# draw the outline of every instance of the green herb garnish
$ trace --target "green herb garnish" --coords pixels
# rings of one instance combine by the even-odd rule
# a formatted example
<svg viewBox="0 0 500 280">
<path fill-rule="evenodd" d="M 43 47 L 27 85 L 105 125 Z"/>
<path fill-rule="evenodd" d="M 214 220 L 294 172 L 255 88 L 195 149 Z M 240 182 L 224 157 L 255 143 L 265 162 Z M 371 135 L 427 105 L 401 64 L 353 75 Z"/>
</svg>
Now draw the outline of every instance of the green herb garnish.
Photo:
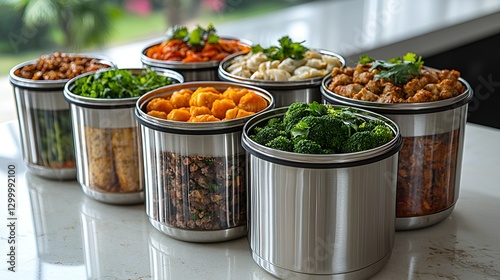
<svg viewBox="0 0 500 280">
<path fill-rule="evenodd" d="M 278 40 L 281 46 L 272 46 L 268 48 L 264 48 L 258 44 L 252 47 L 252 53 L 262 52 L 271 60 L 282 60 L 286 58 L 291 58 L 297 60 L 302 59 L 305 53 L 308 49 L 301 44 L 306 41 L 298 42 L 293 42 L 289 36 L 284 36 Z"/>
<path fill-rule="evenodd" d="M 166 34 L 167 40 L 174 39 L 181 40 L 187 44 L 192 48 L 199 51 L 203 49 L 203 48 L 207 43 L 212 44 L 217 44 L 219 41 L 219 36 L 216 35 L 216 30 L 213 25 L 214 24 L 209 24 L 207 28 L 205 29 L 198 25 L 193 31 L 189 32 L 188 28 L 184 26 L 175 26 L 167 30 Z"/>
<path fill-rule="evenodd" d="M 75 86 L 73 90 L 74 94 L 86 97 L 99 98 L 123 98 L 138 97 L 151 90 L 167 85 L 171 84 L 175 81 L 166 76 L 160 75 L 156 71 L 148 69 L 140 74 L 134 74 L 130 71 L 125 69 L 111 69 L 113 70 L 98 71 L 91 75 L 79 79 L 75 81 Z"/>
<path fill-rule="evenodd" d="M 376 60 L 372 58 L 365 55 L 361 55 L 359 63 L 363 65 L 368 63 L 372 64 L 370 71 L 377 69 L 378 71 L 374 78 L 377 80 L 380 79 L 386 79 L 392 81 L 394 84 L 399 85 L 405 84 L 407 82 L 412 78 L 420 75 L 420 70 L 424 63 L 421 56 L 409 52 L 402 57 L 397 57 L 390 59 L 386 61 L 382 60 Z"/>
</svg>

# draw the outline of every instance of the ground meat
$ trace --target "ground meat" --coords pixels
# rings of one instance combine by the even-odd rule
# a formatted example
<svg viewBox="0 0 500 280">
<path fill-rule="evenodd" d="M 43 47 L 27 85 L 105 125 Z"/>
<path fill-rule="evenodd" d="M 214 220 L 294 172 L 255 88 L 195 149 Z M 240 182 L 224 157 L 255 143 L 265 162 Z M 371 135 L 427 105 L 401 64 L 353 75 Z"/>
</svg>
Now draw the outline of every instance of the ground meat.
<svg viewBox="0 0 500 280">
<path fill-rule="evenodd" d="M 396 85 L 385 79 L 374 80 L 377 69 L 370 71 L 370 64 L 363 65 L 359 64 L 355 68 L 349 67 L 337 67 L 332 70 L 332 78 L 328 88 L 331 92 L 353 99 L 385 103 L 411 103 L 437 101 L 454 97 L 464 92 L 465 86 L 458 80 L 460 76 L 460 72 L 453 70 L 444 70 L 422 69 L 420 75 L 412 79 L 403 85 Z"/>
<path fill-rule="evenodd" d="M 451 132 L 433 135 L 413 137 L 403 137 L 403 145 L 399 155 L 398 175 L 396 197 L 396 217 L 401 218 L 428 215 L 440 212 L 452 206 L 455 201 L 456 177 L 456 165 L 458 154 L 458 148 L 460 131 L 458 129 Z"/>
<path fill-rule="evenodd" d="M 57 80 L 70 79 L 84 73 L 94 71 L 103 68 L 108 68 L 110 65 L 102 63 L 98 59 L 86 57 L 81 55 L 70 55 L 66 53 L 54 52 L 55 53 L 42 55 L 35 64 L 29 64 L 13 71 L 15 75 L 23 78 L 35 80 Z"/>
<path fill-rule="evenodd" d="M 164 152 L 160 160 L 162 168 L 162 178 L 158 181 L 163 182 L 163 193 L 157 193 L 153 199 L 154 203 L 159 205 L 158 209 L 159 213 L 153 213 L 155 218 L 161 222 L 173 227 L 190 230 L 218 230 L 230 228 L 246 224 L 246 196 L 245 173 L 245 154 L 229 157 L 183 156 L 170 152 Z"/>
</svg>

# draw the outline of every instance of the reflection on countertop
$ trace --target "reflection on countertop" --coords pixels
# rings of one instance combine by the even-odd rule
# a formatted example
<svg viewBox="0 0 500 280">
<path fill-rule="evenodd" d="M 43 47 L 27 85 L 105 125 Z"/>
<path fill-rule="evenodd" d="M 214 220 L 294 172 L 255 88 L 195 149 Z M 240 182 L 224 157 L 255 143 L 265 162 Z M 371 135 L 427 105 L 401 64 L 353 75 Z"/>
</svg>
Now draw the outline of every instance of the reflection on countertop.
<svg viewBox="0 0 500 280">
<path fill-rule="evenodd" d="M 15 122 L 0 124 L 0 133 L 5 141 L 0 147 L 0 166 L 16 165 L 16 263 L 17 273 L 9 274 L 5 261 L 0 270 L 0 279 L 39 279 L 75 279 L 275 279 L 252 260 L 247 238 L 217 243 L 192 243 L 175 240 L 168 237 L 151 226 L 145 213 L 144 205 L 126 206 L 109 205 L 93 200 L 85 195 L 76 181 L 54 181 L 41 178 L 26 172 L 18 151 L 18 136 Z M 500 130 L 468 123 L 466 130 L 464 157 L 460 196 L 452 215 L 439 224 L 424 229 L 397 232 L 391 258 L 384 267 L 373 279 L 498 279 L 500 275 L 500 215 L 500 194 L 497 189 L 500 176 L 496 169 L 500 164 L 500 149 L 496 146 L 500 138 Z M 1 254 L 7 254 L 7 227 L 0 227 Z M 0 192 L 0 201 L 7 201 L 7 190 Z M 0 211 L 0 219 L 7 221 L 7 211 Z M 1 173 L 5 181 L 7 168 L 2 168 Z"/>
</svg>

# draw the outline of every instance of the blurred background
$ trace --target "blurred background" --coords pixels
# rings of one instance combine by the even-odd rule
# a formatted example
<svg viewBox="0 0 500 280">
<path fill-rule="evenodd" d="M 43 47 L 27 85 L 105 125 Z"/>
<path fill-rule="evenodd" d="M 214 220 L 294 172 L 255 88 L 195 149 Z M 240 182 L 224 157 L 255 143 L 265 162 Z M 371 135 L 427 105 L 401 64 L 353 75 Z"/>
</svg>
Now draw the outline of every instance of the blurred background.
<svg viewBox="0 0 500 280">
<path fill-rule="evenodd" d="M 314 1 L 308 0 L 279 0 L 275 1 L 261 0 L 0 0 L 0 76 L 7 75 L 11 68 L 18 63 L 37 58 L 43 53 L 49 53 L 57 50 L 63 52 L 82 52 L 93 51 L 140 40 L 161 37 L 169 26 L 179 25 L 194 26 L 198 24 L 204 26 L 211 22 L 215 25 L 233 20 L 271 12 L 291 6 Z"/>
<path fill-rule="evenodd" d="M 123 48 L 124 53 L 131 44 L 148 40 L 161 38 L 169 27 L 176 25 L 188 26 L 190 29 L 198 25 L 205 27 L 211 22 L 217 28 L 218 24 L 224 24 L 232 21 L 271 13 L 282 9 L 309 2 L 314 0 L 278 0 L 274 1 L 262 0 L 0 0 L 0 99 L 0 123 L 16 119 L 15 102 L 8 76 L 11 69 L 19 63 L 39 58 L 42 54 L 55 52 L 101 53 L 118 52 Z"/>
</svg>

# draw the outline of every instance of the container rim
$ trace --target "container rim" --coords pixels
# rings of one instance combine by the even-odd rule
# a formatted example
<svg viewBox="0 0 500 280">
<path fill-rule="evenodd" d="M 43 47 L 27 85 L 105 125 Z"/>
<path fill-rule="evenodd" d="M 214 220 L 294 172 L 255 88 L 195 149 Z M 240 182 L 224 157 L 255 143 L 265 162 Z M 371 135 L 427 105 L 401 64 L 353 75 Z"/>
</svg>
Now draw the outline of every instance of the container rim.
<svg viewBox="0 0 500 280">
<path fill-rule="evenodd" d="M 261 88 L 228 82 L 218 81 L 194 81 L 164 86 L 149 92 L 140 97 L 136 103 L 135 113 L 137 119 L 140 124 L 158 131 L 170 133 L 194 135 L 221 134 L 232 132 L 240 132 L 245 122 L 253 116 L 274 108 L 275 104 L 274 98 L 272 94 L 266 90 Z M 195 90 L 200 87 L 213 87 L 219 90 L 222 89 L 224 90 L 230 87 L 244 88 L 252 91 L 266 99 L 268 101 L 268 105 L 264 110 L 253 115 L 235 119 L 210 122 L 191 123 L 167 120 L 154 117 L 147 114 L 145 109 L 148 103 L 153 99 L 159 97 L 164 97 L 173 94 L 173 92 L 182 89 L 188 89 Z"/>
<path fill-rule="evenodd" d="M 395 136 L 391 141 L 381 146 L 371 149 L 354 153 L 330 154 L 305 154 L 282 151 L 266 147 L 255 142 L 249 137 L 249 132 L 259 124 L 263 123 L 272 118 L 277 117 L 282 117 L 289 107 L 277 108 L 253 117 L 245 125 L 243 129 L 242 142 L 243 148 L 249 153 L 257 157 L 274 163 L 302 168 L 313 168 L 317 169 L 336 168 L 342 168 L 363 165 L 379 161 L 398 153 L 402 146 L 402 138 L 399 127 L 394 121 L 382 115 L 367 110 L 339 105 L 326 105 L 336 108 L 349 108 L 355 111 L 356 114 L 366 119 L 378 119 L 384 121 L 387 126 L 392 130 Z"/>
<path fill-rule="evenodd" d="M 20 88 L 32 89 L 36 89 L 42 91 L 49 91 L 64 88 L 64 85 L 71 79 L 47 80 L 34 80 L 20 77 L 14 74 L 15 71 L 25 66 L 35 64 L 37 63 L 38 59 L 34 59 L 27 61 L 23 62 L 16 65 L 9 71 L 9 79 L 12 84 Z M 110 66 L 110 68 L 116 68 L 116 64 L 107 57 L 106 56 L 89 54 L 83 53 L 68 53 L 68 56 L 82 56 L 88 58 L 97 59 L 99 63 L 105 64 Z"/>
<path fill-rule="evenodd" d="M 331 73 L 323 78 L 320 89 L 324 100 L 336 104 L 340 104 L 348 106 L 354 106 L 383 114 L 424 114 L 449 110 L 468 104 L 473 98 L 473 90 L 467 81 L 461 77 L 459 79 L 460 82 L 465 85 L 466 88 L 464 92 L 454 97 L 442 100 L 428 102 L 410 103 L 385 103 L 360 100 L 348 98 L 335 93 L 327 88 L 332 79 L 332 74 Z"/>
<path fill-rule="evenodd" d="M 64 97 L 69 103 L 83 107 L 101 109 L 105 109 L 130 108 L 134 107 L 139 97 L 119 98 L 109 99 L 85 97 L 77 95 L 72 92 L 75 86 L 76 81 L 99 72 L 104 72 L 114 70 L 127 70 L 136 75 L 146 71 L 150 68 L 109 68 L 90 72 L 80 75 L 68 81 L 64 86 Z M 175 71 L 167 69 L 150 69 L 161 75 L 167 76 L 178 83 L 183 83 L 184 79 L 182 75 Z"/>
<path fill-rule="evenodd" d="M 178 70 L 195 70 L 215 68 L 215 70 L 222 61 L 213 60 L 205 62 L 194 62 L 186 63 L 179 61 L 174 61 L 154 59 L 147 56 L 146 53 L 149 48 L 160 44 L 165 41 L 164 37 L 163 39 L 159 39 L 149 44 L 142 50 L 141 55 L 141 61 L 144 65 L 152 67 L 167 68 Z M 243 45 L 251 46 L 253 44 L 250 40 L 237 38 L 233 37 L 224 36 L 220 36 L 221 39 L 228 40 L 237 40 Z M 240 54 L 243 52 L 238 52 L 234 54 Z"/>
<path fill-rule="evenodd" d="M 276 89 L 294 89 L 311 87 L 320 85 L 324 77 L 317 77 L 309 79 L 300 80 L 294 81 L 277 81 L 257 80 L 253 80 L 248 78 L 240 77 L 236 75 L 230 73 L 226 70 L 229 66 L 232 60 L 241 55 L 246 55 L 241 53 L 237 53 L 229 56 L 222 60 L 218 68 L 218 74 L 221 79 L 232 82 L 242 83 L 242 84 L 259 86 L 267 88 Z M 330 51 L 322 49 L 312 49 L 324 55 L 327 55 L 335 57 L 340 60 L 342 66 L 345 66 L 346 62 L 344 57 L 337 53 Z"/>
</svg>

